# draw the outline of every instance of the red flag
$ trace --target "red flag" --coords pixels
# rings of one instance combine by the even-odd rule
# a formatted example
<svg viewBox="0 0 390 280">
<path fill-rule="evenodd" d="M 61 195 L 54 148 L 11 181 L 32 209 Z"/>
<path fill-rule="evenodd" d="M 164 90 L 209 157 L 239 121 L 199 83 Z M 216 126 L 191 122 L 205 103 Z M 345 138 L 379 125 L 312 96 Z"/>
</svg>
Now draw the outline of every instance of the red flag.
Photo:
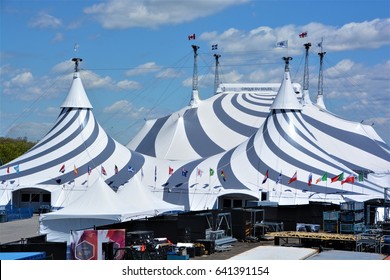
<svg viewBox="0 0 390 280">
<path fill-rule="evenodd" d="M 293 176 L 292 176 L 288 182 L 288 184 L 289 184 L 297 180 L 297 171 L 296 171 Z"/>
<path fill-rule="evenodd" d="M 188 40 L 195 40 L 196 37 L 194 32 L 192 35 L 191 33 L 188 37 Z"/>
<path fill-rule="evenodd" d="M 117 168 L 117 164 L 116 166 L 115 164 L 114 171 L 116 175 L 119 171 L 118 166 Z"/>
<path fill-rule="evenodd" d="M 174 169 L 169 166 L 169 175 L 173 174 Z"/>
<path fill-rule="evenodd" d="M 299 34 L 299 37 L 302 38 L 307 37 L 307 32 L 303 32 Z"/>
<path fill-rule="evenodd" d="M 344 172 L 342 172 L 342 173 L 332 178 L 331 179 L 331 183 L 338 181 L 342 181 L 344 178 Z"/>
<path fill-rule="evenodd" d="M 101 172 L 103 175 L 107 175 L 107 173 L 104 167 L 102 165 L 101 168 Z"/>
<path fill-rule="evenodd" d="M 350 175 L 346 178 L 343 180 L 342 180 L 341 184 L 348 183 L 354 184 L 354 182 L 355 178 L 353 174 Z"/>
<path fill-rule="evenodd" d="M 63 164 L 59 171 L 59 172 L 64 173 L 65 171 L 65 164 Z"/>
<path fill-rule="evenodd" d="M 310 173 L 308 179 L 308 186 L 311 186 L 312 182 L 312 173 Z"/>
<path fill-rule="evenodd" d="M 11 173 L 10 172 L 10 167 L 8 165 L 7 170 L 7 174 Z"/>
</svg>

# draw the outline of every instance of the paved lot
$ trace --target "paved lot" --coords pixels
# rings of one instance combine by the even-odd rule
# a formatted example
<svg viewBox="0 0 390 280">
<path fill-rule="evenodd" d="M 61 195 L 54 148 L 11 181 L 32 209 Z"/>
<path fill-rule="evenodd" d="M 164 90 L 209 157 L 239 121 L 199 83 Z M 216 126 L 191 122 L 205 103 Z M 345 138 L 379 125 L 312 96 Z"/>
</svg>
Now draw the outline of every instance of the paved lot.
<svg viewBox="0 0 390 280">
<path fill-rule="evenodd" d="M 39 235 L 39 215 L 34 215 L 32 218 L 12 221 L 3 223 L 0 223 L 0 244 L 2 244 L 20 240 L 22 238 L 26 238 L 33 237 Z"/>
</svg>

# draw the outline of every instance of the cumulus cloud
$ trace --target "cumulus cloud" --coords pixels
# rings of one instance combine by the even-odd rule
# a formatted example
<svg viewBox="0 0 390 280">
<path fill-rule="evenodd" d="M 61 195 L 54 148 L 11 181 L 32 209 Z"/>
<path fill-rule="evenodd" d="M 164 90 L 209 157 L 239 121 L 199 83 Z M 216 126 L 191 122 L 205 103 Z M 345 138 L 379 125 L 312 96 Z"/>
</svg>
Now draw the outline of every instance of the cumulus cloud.
<svg viewBox="0 0 390 280">
<path fill-rule="evenodd" d="M 211 1 L 207 0 L 168 1 L 160 0 L 149 1 L 133 0 L 110 0 L 107 2 L 93 5 L 84 9 L 84 12 L 95 17 L 97 21 L 101 23 L 104 28 L 111 29 L 124 29 L 134 27 L 156 28 L 163 25 L 185 23 L 201 17 L 205 17 L 219 12 L 228 7 L 235 5 L 239 5 L 249 0 L 215 0 Z"/>
<path fill-rule="evenodd" d="M 145 63 L 125 72 L 125 75 L 128 76 L 132 76 L 148 74 L 152 72 L 155 72 L 161 69 L 161 66 L 159 66 L 154 62 L 148 62 L 146 63 Z"/>
<path fill-rule="evenodd" d="M 138 107 L 138 108 L 128 101 L 126 100 L 120 100 L 103 109 L 103 112 L 109 114 L 120 114 L 121 116 L 125 116 L 136 119 L 139 118 L 144 115 L 145 109 L 144 107 Z"/>
<path fill-rule="evenodd" d="M 135 81 L 127 80 L 124 80 L 120 81 L 116 84 L 120 89 L 129 90 L 137 89 L 141 88 L 141 84 Z"/>
<path fill-rule="evenodd" d="M 35 28 L 42 28 L 40 29 L 49 28 L 57 28 L 61 26 L 62 24 L 61 20 L 49 14 L 42 12 L 30 21 L 30 27 Z"/>
</svg>

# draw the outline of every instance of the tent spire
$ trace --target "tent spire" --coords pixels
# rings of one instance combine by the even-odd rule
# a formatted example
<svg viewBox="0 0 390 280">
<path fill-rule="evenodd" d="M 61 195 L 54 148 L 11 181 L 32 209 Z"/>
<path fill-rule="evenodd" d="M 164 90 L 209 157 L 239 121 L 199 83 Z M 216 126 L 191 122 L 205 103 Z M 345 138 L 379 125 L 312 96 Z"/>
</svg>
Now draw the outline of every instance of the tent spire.
<svg viewBox="0 0 390 280">
<path fill-rule="evenodd" d="M 289 63 L 292 59 L 292 57 L 282 57 L 285 62 L 285 67 L 284 78 L 279 89 L 274 101 L 271 106 L 269 110 L 277 110 L 275 109 L 284 110 L 302 110 L 302 106 L 297 99 L 296 94 L 292 85 L 291 79 L 289 71 Z"/>
<path fill-rule="evenodd" d="M 192 91 L 192 95 L 190 103 L 190 107 L 191 106 L 197 105 L 200 100 L 199 96 L 198 87 L 198 83 L 197 64 L 197 55 L 198 57 L 197 50 L 201 47 L 194 45 L 192 45 L 192 46 L 194 53 L 194 61 L 193 76 Z"/>
<path fill-rule="evenodd" d="M 63 103 L 62 102 L 61 108 L 84 108 L 91 109 L 93 108 L 88 98 L 80 78 L 80 75 L 79 70 L 80 72 L 79 63 L 83 60 L 80 58 L 73 58 L 72 60 L 75 64 L 73 77 L 73 81 L 71 87 L 67 96 Z"/>
<path fill-rule="evenodd" d="M 219 86 L 220 83 L 219 78 L 219 58 L 222 56 L 219 54 L 214 54 L 215 60 L 216 61 L 215 64 L 215 73 L 214 90 L 214 95 L 217 94 L 217 90 Z"/>
<path fill-rule="evenodd" d="M 323 94 L 323 59 L 326 53 L 327 52 L 323 52 L 322 45 L 322 39 L 321 41 L 318 45 L 321 49 L 321 50 L 318 54 L 320 57 L 319 78 L 318 76 L 318 91 L 316 104 L 323 109 L 326 109 L 326 107 L 324 103 Z"/>
<path fill-rule="evenodd" d="M 309 50 L 311 46 L 311 43 L 309 42 L 304 44 L 305 50 L 305 66 L 304 70 L 303 87 L 303 105 L 312 104 L 309 93 L 309 73 L 308 66 L 309 54 Z"/>
</svg>

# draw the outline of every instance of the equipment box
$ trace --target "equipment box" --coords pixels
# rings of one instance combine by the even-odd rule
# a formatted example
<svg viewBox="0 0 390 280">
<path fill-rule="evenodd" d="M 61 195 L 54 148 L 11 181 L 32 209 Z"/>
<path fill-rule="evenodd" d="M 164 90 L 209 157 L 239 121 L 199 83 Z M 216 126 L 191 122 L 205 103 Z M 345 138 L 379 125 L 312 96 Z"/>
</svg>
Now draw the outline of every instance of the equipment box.
<svg viewBox="0 0 390 280">
<path fill-rule="evenodd" d="M 154 232 L 152 231 L 129 231 L 131 232 L 126 232 L 126 238 L 125 240 L 126 246 L 136 245 L 140 245 L 152 242 L 154 238 Z"/>
</svg>

